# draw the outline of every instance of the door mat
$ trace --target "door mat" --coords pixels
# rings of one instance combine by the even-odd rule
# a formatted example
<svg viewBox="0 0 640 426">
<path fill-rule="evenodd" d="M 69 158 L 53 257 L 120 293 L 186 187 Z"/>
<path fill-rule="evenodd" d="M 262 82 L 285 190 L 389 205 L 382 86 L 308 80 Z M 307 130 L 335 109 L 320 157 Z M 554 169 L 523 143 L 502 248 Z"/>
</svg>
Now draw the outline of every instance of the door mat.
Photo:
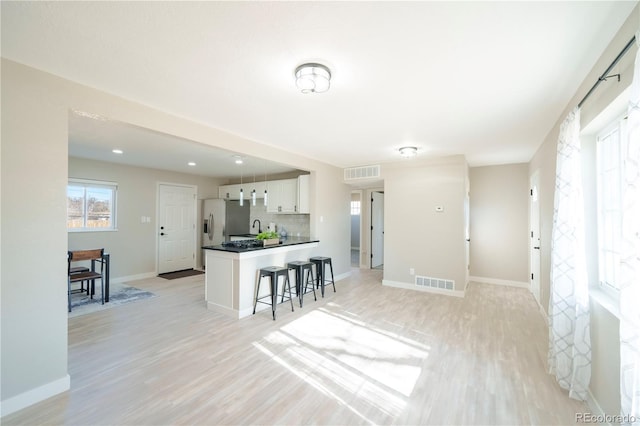
<svg viewBox="0 0 640 426">
<path fill-rule="evenodd" d="M 185 270 L 172 272 L 160 274 L 158 276 L 162 278 L 170 280 L 187 277 L 197 275 L 204 274 L 204 272 L 199 270 L 189 269 Z"/>
</svg>

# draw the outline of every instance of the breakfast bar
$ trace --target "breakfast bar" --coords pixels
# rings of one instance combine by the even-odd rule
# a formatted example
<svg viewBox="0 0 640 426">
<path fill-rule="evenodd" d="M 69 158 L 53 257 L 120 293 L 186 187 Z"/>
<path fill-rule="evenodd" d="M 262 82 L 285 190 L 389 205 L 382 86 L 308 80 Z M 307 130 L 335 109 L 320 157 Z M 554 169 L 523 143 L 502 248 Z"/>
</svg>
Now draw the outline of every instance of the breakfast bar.
<svg viewBox="0 0 640 426">
<path fill-rule="evenodd" d="M 260 246 L 257 240 L 232 242 L 219 245 L 202 247 L 205 251 L 205 298 L 208 309 L 239 319 L 252 314 L 257 271 L 261 268 L 272 266 L 286 266 L 287 262 L 298 260 L 306 260 L 313 255 L 313 251 L 319 245 L 319 240 L 299 237 L 282 238 L 279 244 L 270 246 Z M 268 286 L 262 286 L 260 297 L 268 294 Z M 260 305 L 258 309 L 266 309 L 266 305 Z"/>
</svg>

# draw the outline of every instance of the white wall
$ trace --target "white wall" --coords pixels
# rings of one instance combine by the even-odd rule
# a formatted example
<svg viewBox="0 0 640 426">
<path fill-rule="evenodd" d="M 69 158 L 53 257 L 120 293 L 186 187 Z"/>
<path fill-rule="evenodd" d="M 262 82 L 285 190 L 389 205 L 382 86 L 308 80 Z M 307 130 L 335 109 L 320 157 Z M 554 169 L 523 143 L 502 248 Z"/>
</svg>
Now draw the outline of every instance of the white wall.
<svg viewBox="0 0 640 426">
<path fill-rule="evenodd" d="M 118 183 L 117 208 L 117 232 L 69 232 L 68 249 L 104 248 L 111 255 L 110 274 L 112 279 L 142 275 L 152 275 L 156 273 L 158 223 L 157 225 L 157 187 L 159 182 L 190 185 L 197 186 L 197 199 L 212 198 L 217 195 L 220 180 L 211 178 L 148 168 L 127 166 L 113 163 L 70 157 L 68 166 L 69 177 L 110 181 Z M 197 254 L 201 255 L 200 211 L 197 207 L 198 218 L 196 234 Z M 141 223 L 141 216 L 151 217 L 151 223 Z"/>
<path fill-rule="evenodd" d="M 438 278 L 455 281 L 455 291 L 464 291 L 466 284 L 466 265 L 464 223 L 464 206 L 465 184 L 467 176 L 467 165 L 463 156 L 454 156 L 430 161 L 411 160 L 385 165 L 382 170 L 384 179 L 385 207 L 384 222 L 385 226 L 384 243 L 384 283 L 395 284 L 414 287 L 414 277 L 410 273 L 410 268 L 414 268 L 416 275 Z M 444 212 L 436 212 L 436 206 L 443 206 Z"/>
<path fill-rule="evenodd" d="M 570 103 L 560 116 L 529 164 L 529 173 L 540 170 L 540 185 L 539 189 L 541 230 L 541 305 L 548 311 L 550 281 L 551 236 L 553 217 L 553 205 L 556 158 L 556 148 L 560 125 L 570 110 L 576 106 L 608 66 L 637 31 L 640 23 L 640 7 L 636 6 L 628 19 L 614 38 L 583 82 Z M 618 319 L 607 310 L 597 307 L 591 310 L 592 356 L 592 378 L 590 390 L 594 398 L 607 415 L 618 415 L 620 410 L 619 397 L 619 338 L 615 337 L 619 327 Z M 583 106 L 581 112 L 581 128 L 586 127 L 596 117 L 623 91 L 629 86 L 632 78 L 633 59 L 637 48 L 633 47 L 613 71 L 622 74 L 620 83 L 613 79 L 601 84 Z"/>
<path fill-rule="evenodd" d="M 68 114 L 70 109 L 94 113 L 112 119 L 253 156 L 278 157 L 279 162 L 292 166 L 303 164 L 311 171 L 311 236 L 321 240 L 316 253 L 332 257 L 336 275 L 348 274 L 350 270 L 349 229 L 349 189 L 342 181 L 342 170 L 314 160 L 276 149 L 184 119 L 6 60 L 2 59 L 2 154 L 1 174 L 2 210 L 1 327 L 1 401 L 4 414 L 65 390 L 69 385 L 67 361 L 66 254 L 68 243 L 66 224 L 66 189 L 68 173 Z M 45 249 L 45 255 L 33 256 Z"/>
<path fill-rule="evenodd" d="M 528 164 L 513 164 L 470 168 L 471 195 L 470 200 L 470 256 L 471 276 L 528 285 L 528 278 L 528 200 L 529 189 Z"/>
</svg>

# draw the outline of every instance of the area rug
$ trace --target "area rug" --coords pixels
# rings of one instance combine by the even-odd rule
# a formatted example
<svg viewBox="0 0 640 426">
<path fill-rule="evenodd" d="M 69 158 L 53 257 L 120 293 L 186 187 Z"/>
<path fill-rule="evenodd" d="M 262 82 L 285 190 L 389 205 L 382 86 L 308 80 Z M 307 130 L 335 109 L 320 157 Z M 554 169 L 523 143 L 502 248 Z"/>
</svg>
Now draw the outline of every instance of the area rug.
<svg viewBox="0 0 640 426">
<path fill-rule="evenodd" d="M 69 313 L 69 318 L 71 318 L 119 306 L 133 302 L 155 297 L 154 293 L 121 284 L 110 284 L 110 292 L 109 301 L 103 305 L 101 304 L 100 291 L 97 287 L 93 300 L 81 293 L 72 295 L 72 312 Z"/>
<path fill-rule="evenodd" d="M 168 273 L 160 274 L 158 276 L 165 279 L 171 280 L 186 277 L 197 275 L 204 274 L 204 272 L 199 270 L 189 269 L 187 270 L 177 271 Z"/>
</svg>

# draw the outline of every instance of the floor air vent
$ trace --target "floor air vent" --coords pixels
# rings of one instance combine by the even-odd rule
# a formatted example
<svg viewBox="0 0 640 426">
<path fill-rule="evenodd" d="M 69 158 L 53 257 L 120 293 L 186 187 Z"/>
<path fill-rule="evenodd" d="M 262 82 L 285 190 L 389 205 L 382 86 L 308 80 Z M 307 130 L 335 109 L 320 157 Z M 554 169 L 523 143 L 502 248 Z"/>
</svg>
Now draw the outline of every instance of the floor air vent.
<svg viewBox="0 0 640 426">
<path fill-rule="evenodd" d="M 416 286 L 431 289 L 437 289 L 445 291 L 453 291 L 455 287 L 455 284 L 453 280 L 449 280 L 437 278 L 428 277 L 420 276 L 415 276 L 415 282 Z"/>
<path fill-rule="evenodd" d="M 344 180 L 346 181 L 360 179 L 365 179 L 380 178 L 380 165 L 369 165 L 371 166 L 366 166 L 347 168 L 344 169 Z"/>
</svg>

